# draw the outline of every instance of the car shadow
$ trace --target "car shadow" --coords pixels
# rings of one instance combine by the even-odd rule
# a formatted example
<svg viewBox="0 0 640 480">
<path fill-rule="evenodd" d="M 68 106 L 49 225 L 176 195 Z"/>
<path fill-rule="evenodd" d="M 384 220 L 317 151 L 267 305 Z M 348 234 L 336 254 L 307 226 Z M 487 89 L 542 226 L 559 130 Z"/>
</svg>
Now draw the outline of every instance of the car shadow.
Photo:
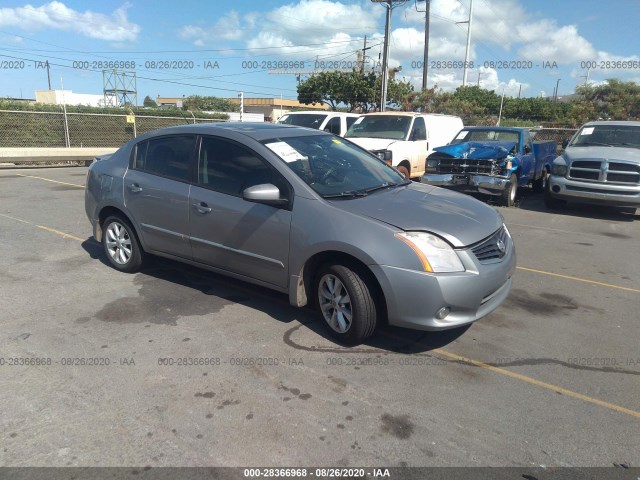
<svg viewBox="0 0 640 480">
<path fill-rule="evenodd" d="M 287 324 L 298 322 L 284 334 L 283 342 L 295 349 L 314 352 L 367 353 L 382 353 L 389 352 L 409 354 L 426 352 L 440 348 L 454 341 L 467 330 L 469 326 L 438 332 L 426 332 L 384 325 L 379 325 L 374 335 L 360 345 L 354 347 L 337 342 L 329 333 L 327 328 L 317 312 L 311 307 L 296 308 L 290 305 L 286 294 L 238 280 L 219 274 L 173 260 L 149 255 L 142 269 L 138 274 L 179 285 L 201 292 L 204 300 L 213 295 L 262 312 L 275 320 Z M 101 244 L 89 237 L 81 245 L 92 259 L 100 261 L 105 267 L 112 268 L 105 255 Z M 305 327 L 323 339 L 317 345 L 301 344 L 296 338 L 295 331 Z"/>
<path fill-rule="evenodd" d="M 575 202 L 570 202 L 565 206 L 552 210 L 548 209 L 544 204 L 544 197 L 542 193 L 536 193 L 529 189 L 524 188 L 519 190 L 519 195 L 516 207 L 523 210 L 545 213 L 553 213 L 559 215 L 622 222 L 627 222 L 640 221 L 640 209 L 635 209 L 623 207 L 614 207 L 602 205 L 597 205 Z"/>
</svg>

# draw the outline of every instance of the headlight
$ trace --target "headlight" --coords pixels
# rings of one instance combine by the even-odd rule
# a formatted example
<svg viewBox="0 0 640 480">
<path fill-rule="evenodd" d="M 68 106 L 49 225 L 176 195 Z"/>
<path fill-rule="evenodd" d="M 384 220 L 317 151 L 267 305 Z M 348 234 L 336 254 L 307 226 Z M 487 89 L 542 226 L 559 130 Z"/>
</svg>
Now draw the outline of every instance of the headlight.
<svg viewBox="0 0 640 480">
<path fill-rule="evenodd" d="M 428 159 L 426 168 L 427 172 L 434 172 L 436 171 L 439 164 L 439 160 L 437 159 Z"/>
<path fill-rule="evenodd" d="M 552 174 L 554 175 L 561 176 L 565 176 L 567 172 L 567 166 L 565 165 L 555 164 L 555 162 L 552 166 Z"/>
<path fill-rule="evenodd" d="M 451 246 L 442 239 L 432 234 L 421 232 L 399 232 L 394 235 L 406 243 L 416 254 L 419 258 L 425 271 L 434 273 L 455 272 L 460 272 L 465 270 L 458 256 Z"/>
<path fill-rule="evenodd" d="M 392 160 L 392 151 L 388 150 L 381 150 L 372 152 L 373 153 L 381 160 L 389 164 L 391 164 Z"/>
</svg>

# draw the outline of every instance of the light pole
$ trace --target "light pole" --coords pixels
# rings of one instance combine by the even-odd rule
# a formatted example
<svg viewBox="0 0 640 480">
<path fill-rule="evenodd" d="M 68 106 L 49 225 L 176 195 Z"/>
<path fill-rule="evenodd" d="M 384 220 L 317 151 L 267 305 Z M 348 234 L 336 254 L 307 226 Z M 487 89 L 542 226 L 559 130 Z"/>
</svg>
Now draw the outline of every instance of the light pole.
<svg viewBox="0 0 640 480">
<path fill-rule="evenodd" d="M 561 79 L 562 78 L 558 78 L 556 83 L 555 92 L 554 101 L 557 102 L 558 96 L 558 89 L 559 83 Z"/>
</svg>

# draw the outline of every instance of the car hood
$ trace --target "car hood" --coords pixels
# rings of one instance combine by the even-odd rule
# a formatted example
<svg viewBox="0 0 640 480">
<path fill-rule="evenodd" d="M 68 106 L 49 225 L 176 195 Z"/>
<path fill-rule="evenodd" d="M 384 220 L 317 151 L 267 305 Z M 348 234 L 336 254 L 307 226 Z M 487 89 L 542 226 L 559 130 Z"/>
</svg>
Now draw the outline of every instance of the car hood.
<svg viewBox="0 0 640 480">
<path fill-rule="evenodd" d="M 621 160 L 626 161 L 636 162 L 640 163 L 640 149 L 628 147 L 585 146 L 583 147 L 577 146 L 567 147 L 562 156 L 569 162 L 576 160 L 593 159 Z"/>
<path fill-rule="evenodd" d="M 387 149 L 394 143 L 401 140 L 383 139 L 379 138 L 361 137 L 346 137 L 346 139 L 367 150 L 373 151 L 374 150 L 383 150 Z"/>
<path fill-rule="evenodd" d="M 503 224 L 502 216 L 491 207 L 469 196 L 449 190 L 414 182 L 407 186 L 373 192 L 365 197 L 331 200 L 332 205 L 343 210 L 375 219 L 405 231 L 428 231 L 443 237 L 455 247 L 464 247 L 475 243 L 491 235 Z"/>
<path fill-rule="evenodd" d="M 507 157 L 509 153 L 515 146 L 517 142 L 467 142 L 450 145 L 442 146 L 434 148 L 434 151 L 456 158 L 483 159 L 501 159 Z"/>
</svg>

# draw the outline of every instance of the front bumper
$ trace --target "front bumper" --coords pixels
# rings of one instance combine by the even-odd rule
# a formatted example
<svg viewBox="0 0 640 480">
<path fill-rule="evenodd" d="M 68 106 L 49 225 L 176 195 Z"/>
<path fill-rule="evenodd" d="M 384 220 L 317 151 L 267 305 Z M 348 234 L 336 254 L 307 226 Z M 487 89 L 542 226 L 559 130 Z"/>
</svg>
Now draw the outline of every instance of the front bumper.
<svg viewBox="0 0 640 480">
<path fill-rule="evenodd" d="M 554 198 L 565 200 L 570 200 L 581 201 L 590 203 L 626 207 L 640 207 L 640 185 L 619 185 L 607 183 L 603 183 L 579 181 L 569 179 L 559 176 L 553 175 L 548 178 L 549 186 L 549 194 Z"/>
<path fill-rule="evenodd" d="M 496 309 L 507 297 L 511 289 L 512 282 L 511 278 L 516 268 L 516 252 L 511 237 L 506 243 L 507 252 L 500 262 L 481 265 L 470 250 L 457 251 L 466 268 L 466 272 L 443 274 L 434 274 L 387 266 L 369 266 L 380 282 L 385 294 L 389 324 L 396 326 L 420 330 L 436 331 L 454 328 L 469 324 L 486 316 Z M 436 318 L 436 311 L 448 306 L 451 310 L 448 316 L 441 320 Z"/>
<path fill-rule="evenodd" d="M 426 174 L 421 177 L 421 183 L 450 188 L 463 191 L 477 191 L 481 193 L 492 195 L 501 195 L 503 191 L 508 189 L 511 183 L 508 177 L 494 176 L 475 174 Z"/>
</svg>

